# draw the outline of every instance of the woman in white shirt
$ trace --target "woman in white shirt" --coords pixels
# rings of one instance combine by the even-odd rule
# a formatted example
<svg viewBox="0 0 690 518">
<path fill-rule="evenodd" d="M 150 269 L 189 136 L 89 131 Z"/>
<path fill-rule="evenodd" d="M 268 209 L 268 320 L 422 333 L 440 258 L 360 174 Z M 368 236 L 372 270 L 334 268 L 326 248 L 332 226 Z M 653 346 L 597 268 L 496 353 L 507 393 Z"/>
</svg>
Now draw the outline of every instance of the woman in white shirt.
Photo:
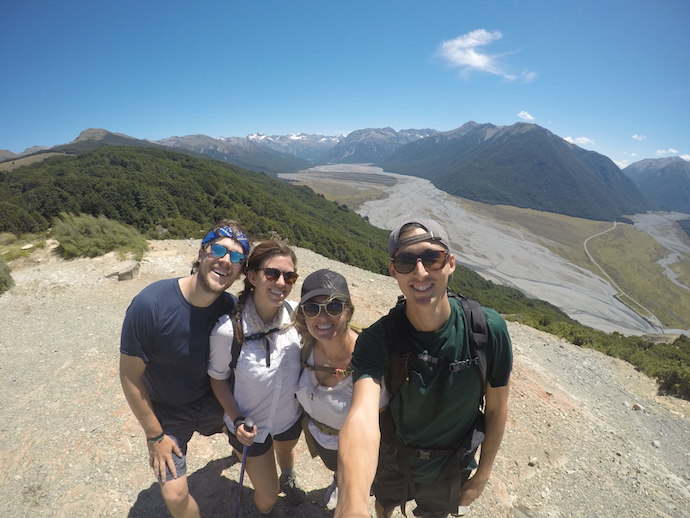
<svg viewBox="0 0 690 518">
<path fill-rule="evenodd" d="M 305 279 L 302 287 L 300 303 L 295 318 L 295 326 L 302 336 L 302 371 L 297 392 L 297 397 L 305 412 L 303 427 L 307 444 L 313 457 L 320 456 L 326 467 L 334 472 L 333 481 L 326 491 L 324 502 L 325 507 L 331 511 L 337 505 L 337 486 L 336 481 L 338 446 L 338 433 L 349 410 L 352 398 L 352 372 L 351 359 L 358 334 L 350 324 L 354 310 L 346 279 L 336 272 L 324 269 L 313 272 Z"/>
<path fill-rule="evenodd" d="M 237 456 L 241 459 L 244 446 L 248 446 L 246 471 L 255 489 L 254 502 L 261 513 L 268 514 L 276 503 L 280 491 L 285 492 L 291 504 L 300 503 L 307 495 L 295 485 L 294 466 L 294 448 L 301 432 L 301 410 L 295 396 L 300 370 L 300 336 L 292 324 L 293 305 L 286 300 L 297 278 L 295 253 L 284 243 L 279 241 L 266 241 L 257 245 L 249 256 L 245 269 L 245 287 L 239 296 L 236 314 L 221 317 L 211 333 L 208 371 L 214 393 L 224 409 L 229 439 Z M 256 425 L 248 433 L 243 425 L 250 416 Z M 281 470 L 280 480 L 277 473 L 276 459 Z M 237 352 L 233 354 L 233 341 Z"/>
</svg>

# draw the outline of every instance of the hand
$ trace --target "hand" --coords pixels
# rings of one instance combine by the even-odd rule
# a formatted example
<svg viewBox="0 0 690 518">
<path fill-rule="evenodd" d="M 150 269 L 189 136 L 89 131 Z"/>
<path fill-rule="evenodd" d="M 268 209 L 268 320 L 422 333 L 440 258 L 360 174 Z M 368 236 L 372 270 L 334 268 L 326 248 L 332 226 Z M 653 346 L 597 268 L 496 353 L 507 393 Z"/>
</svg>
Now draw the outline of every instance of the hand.
<svg viewBox="0 0 690 518">
<path fill-rule="evenodd" d="M 246 427 L 243 422 L 239 427 L 236 428 L 235 433 L 236 438 L 245 446 L 250 446 L 253 444 L 255 437 L 257 433 L 257 427 L 252 425 L 251 431 L 247 431 Z"/>
<path fill-rule="evenodd" d="M 460 506 L 468 506 L 481 496 L 488 482 L 488 478 L 478 477 L 475 472 L 475 475 L 469 478 L 462 486 L 462 490 L 460 500 Z"/>
<path fill-rule="evenodd" d="M 181 450 L 172 438 L 165 434 L 162 440 L 148 444 L 150 465 L 154 472 L 154 474 L 161 484 L 165 483 L 166 479 L 166 467 L 172 474 L 173 478 L 177 478 L 176 470 L 172 456 L 173 453 L 179 457 L 182 456 Z"/>
</svg>

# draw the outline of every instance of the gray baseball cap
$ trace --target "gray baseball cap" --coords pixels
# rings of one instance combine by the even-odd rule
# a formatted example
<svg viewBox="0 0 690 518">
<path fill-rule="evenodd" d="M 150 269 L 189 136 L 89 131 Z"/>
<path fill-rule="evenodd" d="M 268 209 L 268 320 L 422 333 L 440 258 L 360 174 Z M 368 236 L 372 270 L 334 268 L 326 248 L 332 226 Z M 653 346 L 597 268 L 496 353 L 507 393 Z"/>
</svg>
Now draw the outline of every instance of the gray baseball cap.
<svg viewBox="0 0 690 518">
<path fill-rule="evenodd" d="M 393 257 L 395 253 L 400 247 L 411 244 L 424 241 L 434 242 L 442 245 L 446 250 L 450 250 L 450 242 L 447 233 L 440 224 L 433 220 L 422 218 L 417 218 L 412 220 L 406 221 L 394 228 L 389 237 L 389 242 L 388 246 L 389 256 Z M 425 233 L 416 235 L 401 239 L 400 236 L 401 230 L 406 226 L 411 224 L 416 225 L 426 231 Z"/>
</svg>

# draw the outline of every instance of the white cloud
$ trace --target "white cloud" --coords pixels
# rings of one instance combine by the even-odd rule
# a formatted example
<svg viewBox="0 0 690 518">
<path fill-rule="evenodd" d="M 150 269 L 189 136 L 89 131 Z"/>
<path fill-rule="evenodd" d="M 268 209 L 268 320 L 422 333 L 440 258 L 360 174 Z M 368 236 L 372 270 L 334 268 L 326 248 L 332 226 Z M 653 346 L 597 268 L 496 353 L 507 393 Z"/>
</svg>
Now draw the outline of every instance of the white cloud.
<svg viewBox="0 0 690 518">
<path fill-rule="evenodd" d="M 689 161 L 690 161 L 690 154 L 684 154 L 679 156 L 684 160 Z"/>
<path fill-rule="evenodd" d="M 572 144 L 574 144 L 580 146 L 594 146 L 596 142 L 592 139 L 587 137 L 566 137 L 563 139 Z"/>
<path fill-rule="evenodd" d="M 643 141 L 647 138 L 645 135 L 633 134 L 631 138 L 638 141 Z"/>
<path fill-rule="evenodd" d="M 480 49 L 504 37 L 500 31 L 489 32 L 484 29 L 478 29 L 453 39 L 442 42 L 437 53 L 452 67 L 461 69 L 461 75 L 466 76 L 473 70 L 487 72 L 501 77 L 509 81 L 515 81 L 532 82 L 536 76 L 536 72 L 524 71 L 519 74 L 512 74 L 504 70 L 499 63 L 498 56 L 487 53 Z"/>
<path fill-rule="evenodd" d="M 534 120 L 534 118 L 531 114 L 526 111 L 523 110 L 518 113 L 518 117 L 524 120 L 530 121 Z"/>
<path fill-rule="evenodd" d="M 677 149 L 672 148 L 668 148 L 670 149 L 660 149 L 656 151 L 657 156 L 658 155 L 674 155 L 679 153 Z"/>
</svg>

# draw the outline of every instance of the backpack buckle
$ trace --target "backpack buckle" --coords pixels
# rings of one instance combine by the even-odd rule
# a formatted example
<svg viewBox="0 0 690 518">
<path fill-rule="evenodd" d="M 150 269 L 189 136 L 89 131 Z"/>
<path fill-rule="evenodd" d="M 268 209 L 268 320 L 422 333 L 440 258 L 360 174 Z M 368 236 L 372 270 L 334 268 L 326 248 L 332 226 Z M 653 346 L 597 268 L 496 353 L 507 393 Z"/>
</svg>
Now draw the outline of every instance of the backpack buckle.
<svg viewBox="0 0 690 518">
<path fill-rule="evenodd" d="M 432 450 L 417 450 L 417 458 L 421 459 L 428 460 L 432 458 Z"/>
<path fill-rule="evenodd" d="M 476 358 L 472 358 L 464 360 L 458 360 L 453 362 L 449 364 L 449 371 L 453 373 L 468 368 L 473 365 L 479 365 L 479 361 L 478 357 L 474 357 Z"/>
</svg>

